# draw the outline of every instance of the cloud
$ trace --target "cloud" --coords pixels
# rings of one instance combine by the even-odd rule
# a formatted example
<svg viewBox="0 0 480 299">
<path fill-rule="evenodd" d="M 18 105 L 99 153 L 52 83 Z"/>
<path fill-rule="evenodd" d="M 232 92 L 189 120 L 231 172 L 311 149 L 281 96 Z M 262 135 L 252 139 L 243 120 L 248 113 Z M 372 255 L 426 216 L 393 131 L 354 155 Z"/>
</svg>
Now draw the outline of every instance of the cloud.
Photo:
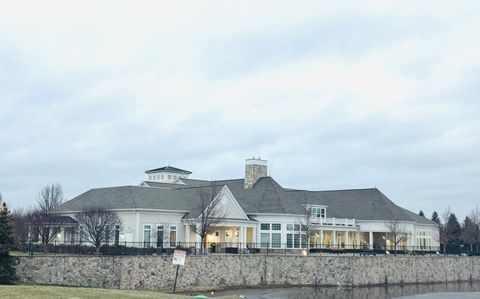
<svg viewBox="0 0 480 299">
<path fill-rule="evenodd" d="M 192 170 L 195 177 L 222 179 L 242 176 L 244 158 L 256 155 L 269 159 L 269 172 L 286 187 L 317 189 L 356 188 L 377 186 L 399 204 L 415 211 L 422 209 L 428 213 L 458 203 L 458 214 L 465 214 L 473 205 L 480 161 L 474 150 L 479 147 L 478 90 L 480 20 L 477 2 L 465 2 L 460 5 L 446 1 L 424 2 L 407 5 L 401 2 L 372 1 L 336 3 L 307 2 L 293 5 L 287 1 L 236 4 L 232 7 L 223 2 L 194 3 L 172 2 L 84 2 L 72 5 L 62 1 L 16 2 L 5 3 L 0 14 L 0 145 L 0 191 L 17 206 L 32 204 L 39 189 L 48 182 L 61 182 L 70 198 L 92 187 L 138 183 L 143 178 L 143 170 L 168 164 Z"/>
</svg>

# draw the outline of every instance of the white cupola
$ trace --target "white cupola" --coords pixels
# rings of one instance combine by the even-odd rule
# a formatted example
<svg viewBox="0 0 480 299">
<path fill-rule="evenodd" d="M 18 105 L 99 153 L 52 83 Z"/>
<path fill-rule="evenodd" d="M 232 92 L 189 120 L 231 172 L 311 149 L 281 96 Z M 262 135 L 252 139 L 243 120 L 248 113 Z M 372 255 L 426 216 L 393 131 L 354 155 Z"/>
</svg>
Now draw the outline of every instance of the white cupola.
<svg viewBox="0 0 480 299">
<path fill-rule="evenodd" d="M 166 166 L 164 167 L 158 168 L 145 171 L 148 177 L 147 181 L 154 182 L 169 183 L 171 184 L 177 182 L 178 179 L 185 178 L 189 178 L 189 176 L 192 172 L 174 167 L 170 166 Z"/>
</svg>

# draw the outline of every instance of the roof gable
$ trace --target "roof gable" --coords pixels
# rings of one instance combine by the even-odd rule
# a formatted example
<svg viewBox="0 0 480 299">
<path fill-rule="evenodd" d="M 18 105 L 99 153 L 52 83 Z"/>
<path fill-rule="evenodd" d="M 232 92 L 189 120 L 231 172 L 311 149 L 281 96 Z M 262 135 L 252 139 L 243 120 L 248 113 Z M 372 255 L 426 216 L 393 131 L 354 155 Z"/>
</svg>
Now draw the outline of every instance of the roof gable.
<svg viewBox="0 0 480 299">
<path fill-rule="evenodd" d="M 218 196 L 220 196 L 219 203 L 223 208 L 223 212 L 225 213 L 225 219 L 233 219 L 250 220 L 246 214 L 227 186 L 224 186 L 220 192 Z"/>
<path fill-rule="evenodd" d="M 163 167 L 162 167 L 145 171 L 145 173 L 149 174 L 150 173 L 169 172 L 175 173 L 186 174 L 191 174 L 192 172 L 178 168 L 171 166 L 165 166 Z"/>
</svg>

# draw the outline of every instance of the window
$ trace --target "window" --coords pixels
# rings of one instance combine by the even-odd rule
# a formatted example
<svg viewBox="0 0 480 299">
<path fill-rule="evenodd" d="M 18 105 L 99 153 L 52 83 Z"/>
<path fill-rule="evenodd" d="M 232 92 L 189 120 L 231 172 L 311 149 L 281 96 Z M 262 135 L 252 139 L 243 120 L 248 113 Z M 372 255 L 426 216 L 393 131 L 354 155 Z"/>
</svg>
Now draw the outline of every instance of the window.
<svg viewBox="0 0 480 299">
<path fill-rule="evenodd" d="M 301 239 L 301 248 L 306 248 L 307 246 L 307 239 L 305 234 L 302 234 L 300 235 Z"/>
<path fill-rule="evenodd" d="M 289 233 L 291 234 L 287 234 L 287 248 L 293 248 L 293 234 Z"/>
<path fill-rule="evenodd" d="M 281 246 L 281 233 L 272 233 L 272 241 L 271 239 L 272 248 L 280 248 Z"/>
<path fill-rule="evenodd" d="M 281 224 L 274 223 L 273 225 L 272 223 L 272 230 L 281 230 Z"/>
<path fill-rule="evenodd" d="M 151 225 L 144 225 L 144 247 L 150 247 L 151 229 Z"/>
<path fill-rule="evenodd" d="M 161 177 L 162 181 L 164 179 L 164 175 L 162 173 Z"/>
<path fill-rule="evenodd" d="M 118 246 L 119 244 L 120 230 L 120 226 L 118 225 L 115 226 L 114 237 L 114 245 Z"/>
<path fill-rule="evenodd" d="M 175 247 L 176 245 L 176 226 L 172 226 L 174 225 L 170 226 L 170 234 L 169 238 L 170 244 L 171 247 Z"/>
<path fill-rule="evenodd" d="M 287 224 L 287 230 L 289 231 L 293 231 L 293 224 Z"/>
<path fill-rule="evenodd" d="M 270 237 L 270 233 L 261 233 L 261 244 L 260 244 L 262 248 L 267 248 L 269 247 Z"/>
<path fill-rule="evenodd" d="M 163 248 L 164 244 L 164 226 L 162 225 L 158 225 L 157 228 L 157 248 Z"/>
<path fill-rule="evenodd" d="M 268 223 L 261 223 L 260 228 L 262 230 L 270 230 L 270 224 Z"/>
<path fill-rule="evenodd" d="M 294 248 L 299 248 L 300 246 L 300 234 L 294 234 Z"/>
<path fill-rule="evenodd" d="M 173 179 L 176 180 L 177 178 L 176 174 L 175 176 L 174 174 Z"/>
<path fill-rule="evenodd" d="M 300 231 L 300 224 L 294 224 L 294 230 L 296 231 Z"/>
<path fill-rule="evenodd" d="M 317 218 L 325 218 L 326 211 L 325 208 L 313 207 L 311 209 L 311 216 Z"/>
<path fill-rule="evenodd" d="M 170 175 L 168 175 L 168 179 L 171 180 L 172 176 Z"/>
</svg>

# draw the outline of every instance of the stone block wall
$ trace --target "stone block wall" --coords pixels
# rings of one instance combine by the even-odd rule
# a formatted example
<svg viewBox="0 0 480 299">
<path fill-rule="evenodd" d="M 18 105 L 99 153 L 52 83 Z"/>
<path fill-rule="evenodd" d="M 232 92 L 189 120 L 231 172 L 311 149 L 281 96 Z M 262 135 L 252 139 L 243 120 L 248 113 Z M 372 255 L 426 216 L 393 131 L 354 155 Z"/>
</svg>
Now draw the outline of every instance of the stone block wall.
<svg viewBox="0 0 480 299">
<path fill-rule="evenodd" d="M 178 289 L 217 289 L 231 287 L 251 287 L 269 285 L 361 286 L 370 285 L 470 281 L 480 281 L 480 257 L 398 257 L 292 256 L 225 255 L 227 256 L 188 256 L 184 267 L 180 267 L 180 274 L 178 284 Z M 157 256 L 101 256 L 97 257 L 85 256 L 50 256 L 48 257 L 20 257 L 17 269 L 17 274 L 21 281 L 32 283 L 124 289 L 156 289 L 161 290 L 170 289 L 173 284 L 175 269 L 171 257 Z"/>
</svg>

